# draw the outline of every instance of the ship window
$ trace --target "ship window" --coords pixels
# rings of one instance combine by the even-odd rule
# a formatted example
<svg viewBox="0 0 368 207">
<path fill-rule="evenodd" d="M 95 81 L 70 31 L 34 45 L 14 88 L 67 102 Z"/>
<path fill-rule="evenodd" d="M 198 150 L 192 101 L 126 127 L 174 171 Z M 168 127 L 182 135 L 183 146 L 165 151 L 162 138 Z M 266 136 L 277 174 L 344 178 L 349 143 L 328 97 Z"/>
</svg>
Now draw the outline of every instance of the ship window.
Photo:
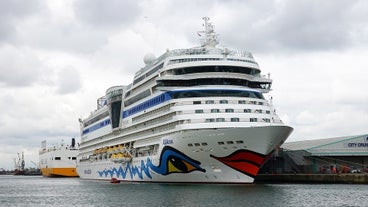
<svg viewBox="0 0 368 207">
<path fill-rule="evenodd" d="M 203 110 L 201 109 L 197 109 L 199 110 L 195 110 L 195 113 L 203 113 Z"/>
<path fill-rule="evenodd" d="M 194 67 L 182 68 L 174 70 L 174 74 L 177 75 L 194 73 L 215 72 L 227 72 L 234 73 L 249 74 L 251 75 L 260 73 L 258 69 L 249 68 L 234 66 L 197 66 L 199 67 Z M 171 60 L 168 64 L 173 64 L 182 62 L 199 61 L 218 61 L 223 59 L 217 58 L 188 58 L 186 59 L 181 59 Z M 258 64 L 256 62 L 249 60 L 230 58 L 227 59 L 233 61 L 238 61 L 249 62 L 254 64 Z"/>
<path fill-rule="evenodd" d="M 268 110 L 266 110 L 266 114 L 270 114 L 270 111 Z"/>
<path fill-rule="evenodd" d="M 134 85 L 141 81 L 145 78 L 145 75 L 142 75 L 142 76 L 138 78 L 133 81 L 133 85 Z"/>
<path fill-rule="evenodd" d="M 128 91 L 125 95 L 125 98 L 129 96 L 131 92 L 132 91 Z"/>
<path fill-rule="evenodd" d="M 230 144 L 234 144 L 234 142 L 232 141 L 228 141 L 225 143 Z"/>
<path fill-rule="evenodd" d="M 221 111 L 218 109 L 211 109 L 211 113 L 219 113 Z"/>
<path fill-rule="evenodd" d="M 204 142 L 200 144 L 202 144 L 202 146 L 207 146 L 207 144 L 208 143 Z"/>
<path fill-rule="evenodd" d="M 250 118 L 250 122 L 257 122 L 257 118 Z"/>
<path fill-rule="evenodd" d="M 200 146 L 200 144 L 198 143 L 194 143 L 195 146 Z"/>
<path fill-rule="evenodd" d="M 228 102 L 228 100 L 220 100 L 220 102 L 218 103 L 223 104 L 227 104 Z"/>
<path fill-rule="evenodd" d="M 219 145 L 224 145 L 225 143 L 221 141 L 222 142 L 218 142 Z"/>
<path fill-rule="evenodd" d="M 244 113 L 251 113 L 251 109 L 244 109 Z"/>
<path fill-rule="evenodd" d="M 121 101 L 119 101 L 111 103 L 110 109 L 111 115 L 110 114 L 111 118 L 112 128 L 114 128 L 119 127 L 120 123 L 121 105 Z"/>
<path fill-rule="evenodd" d="M 193 101 L 193 104 L 201 104 L 201 101 Z"/>
<path fill-rule="evenodd" d="M 76 157 L 72 157 L 72 160 L 76 160 Z"/>
<path fill-rule="evenodd" d="M 161 63 L 161 64 L 152 69 L 151 71 L 147 72 L 146 77 L 150 76 L 151 75 L 155 72 L 162 68 L 163 67 L 163 63 Z"/>
<path fill-rule="evenodd" d="M 236 144 L 242 144 L 244 142 L 242 140 L 238 140 L 237 142 L 236 140 Z"/>
<path fill-rule="evenodd" d="M 149 96 L 150 95 L 151 95 L 150 89 L 148 89 L 131 98 L 125 101 L 124 103 L 126 107 L 144 98 Z"/>
<path fill-rule="evenodd" d="M 170 92 L 169 95 L 174 99 L 184 98 L 195 97 L 245 97 L 263 99 L 264 99 L 262 93 L 257 92 L 253 91 L 235 90 L 191 90 L 187 91 L 178 91 Z M 208 101 L 208 104 L 213 104 L 214 102 L 213 100 L 209 100 L 205 102 L 207 103 Z"/>
<path fill-rule="evenodd" d="M 109 115 L 109 112 L 107 111 L 103 113 L 90 120 L 86 122 L 84 122 L 84 127 L 86 127 L 98 121 L 103 119 Z"/>
<path fill-rule="evenodd" d="M 268 118 L 264 118 L 263 121 L 269 123 L 270 121 L 270 119 Z"/>
<path fill-rule="evenodd" d="M 246 104 L 246 101 L 244 100 L 240 100 L 239 99 L 238 104 Z"/>
<path fill-rule="evenodd" d="M 55 157 L 55 160 L 61 160 L 61 157 Z"/>
<path fill-rule="evenodd" d="M 231 122 L 239 122 L 239 118 L 231 118 Z"/>
<path fill-rule="evenodd" d="M 191 143 L 189 143 L 188 146 L 191 147 L 194 145 Z"/>
<path fill-rule="evenodd" d="M 225 118 L 216 118 L 216 122 L 225 122 Z"/>
<path fill-rule="evenodd" d="M 210 119 L 206 119 L 205 122 L 215 122 L 215 119 L 211 118 Z"/>
<path fill-rule="evenodd" d="M 225 112 L 228 113 L 233 113 L 234 111 L 234 109 L 225 109 Z"/>
</svg>

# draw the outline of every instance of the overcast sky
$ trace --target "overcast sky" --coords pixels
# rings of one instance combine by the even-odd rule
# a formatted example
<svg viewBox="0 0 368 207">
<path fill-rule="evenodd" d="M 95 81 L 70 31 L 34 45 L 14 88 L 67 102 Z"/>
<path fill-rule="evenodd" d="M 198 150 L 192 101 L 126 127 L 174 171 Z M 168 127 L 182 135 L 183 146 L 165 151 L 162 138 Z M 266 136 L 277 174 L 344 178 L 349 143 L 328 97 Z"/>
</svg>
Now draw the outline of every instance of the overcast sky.
<svg viewBox="0 0 368 207">
<path fill-rule="evenodd" d="M 14 161 L 18 152 L 25 152 L 26 167 L 34 167 L 31 161 L 38 162 L 38 151 L 42 140 L 47 140 L 49 145 L 60 143 L 62 139 L 68 144 L 73 136 L 79 141 L 79 117 L 85 118 L 96 106 L 96 99 L 104 95 L 106 89 L 115 85 L 126 85 L 132 82 L 134 73 L 144 65 L 143 56 L 147 53 L 153 53 L 158 57 L 167 49 L 189 48 L 200 44 L 196 32 L 202 30 L 202 16 L 208 16 L 219 34 L 220 45 L 250 51 L 262 69 L 263 74 L 270 73 L 273 80 L 272 92 L 273 102 L 282 120 L 293 127 L 294 131 L 288 141 L 366 134 L 368 129 L 368 1 L 360 0 L 263 0 L 245 1 L 199 0 L 194 4 L 184 0 L 146 0 L 142 1 L 130 0 L 71 0 L 65 1 L 43 0 L 0 0 L 0 168 L 14 169 Z"/>
</svg>

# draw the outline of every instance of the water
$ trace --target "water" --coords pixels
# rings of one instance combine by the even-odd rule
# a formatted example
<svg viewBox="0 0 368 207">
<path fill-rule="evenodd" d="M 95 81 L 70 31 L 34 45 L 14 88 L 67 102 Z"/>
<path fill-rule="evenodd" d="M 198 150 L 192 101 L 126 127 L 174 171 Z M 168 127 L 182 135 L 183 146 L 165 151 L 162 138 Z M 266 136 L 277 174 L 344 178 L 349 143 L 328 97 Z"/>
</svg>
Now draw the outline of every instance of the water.
<svg viewBox="0 0 368 207">
<path fill-rule="evenodd" d="M 48 206 L 66 206 L 70 207 L 85 206 L 132 206 L 136 207 L 147 206 L 151 207 L 158 206 L 176 207 L 174 206 L 203 207 L 228 206 L 232 207 L 239 206 L 316 206 L 368 206 L 368 185 L 348 185 L 332 184 L 328 185 L 283 184 L 261 184 L 239 185 L 220 185 L 170 184 L 149 184 L 129 183 L 111 184 L 107 181 L 100 181 L 82 180 L 78 178 L 47 178 L 39 176 L 0 176 L 0 206 L 35 206 L 39 207 Z"/>
</svg>

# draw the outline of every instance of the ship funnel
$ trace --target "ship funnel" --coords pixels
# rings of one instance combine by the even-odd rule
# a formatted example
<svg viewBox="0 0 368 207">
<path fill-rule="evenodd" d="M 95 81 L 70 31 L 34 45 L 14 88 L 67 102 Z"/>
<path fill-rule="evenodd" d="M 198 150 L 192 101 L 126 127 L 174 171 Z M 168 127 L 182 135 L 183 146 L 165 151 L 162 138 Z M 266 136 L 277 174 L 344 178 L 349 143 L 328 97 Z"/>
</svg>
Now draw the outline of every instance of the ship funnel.
<svg viewBox="0 0 368 207">
<path fill-rule="evenodd" d="M 75 146 L 75 138 L 72 138 L 71 147 L 72 148 L 76 147 Z"/>
</svg>

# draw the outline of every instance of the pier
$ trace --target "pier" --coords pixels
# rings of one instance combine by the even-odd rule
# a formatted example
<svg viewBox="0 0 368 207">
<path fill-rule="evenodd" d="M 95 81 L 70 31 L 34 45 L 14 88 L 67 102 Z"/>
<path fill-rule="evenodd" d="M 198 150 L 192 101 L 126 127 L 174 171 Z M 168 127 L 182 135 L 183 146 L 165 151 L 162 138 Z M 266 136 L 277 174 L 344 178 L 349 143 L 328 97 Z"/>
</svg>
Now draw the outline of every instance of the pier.
<svg viewBox="0 0 368 207">
<path fill-rule="evenodd" d="M 350 173 L 348 174 L 261 174 L 257 175 L 255 179 L 255 183 L 307 183 L 336 184 L 368 184 L 368 173 Z"/>
</svg>

